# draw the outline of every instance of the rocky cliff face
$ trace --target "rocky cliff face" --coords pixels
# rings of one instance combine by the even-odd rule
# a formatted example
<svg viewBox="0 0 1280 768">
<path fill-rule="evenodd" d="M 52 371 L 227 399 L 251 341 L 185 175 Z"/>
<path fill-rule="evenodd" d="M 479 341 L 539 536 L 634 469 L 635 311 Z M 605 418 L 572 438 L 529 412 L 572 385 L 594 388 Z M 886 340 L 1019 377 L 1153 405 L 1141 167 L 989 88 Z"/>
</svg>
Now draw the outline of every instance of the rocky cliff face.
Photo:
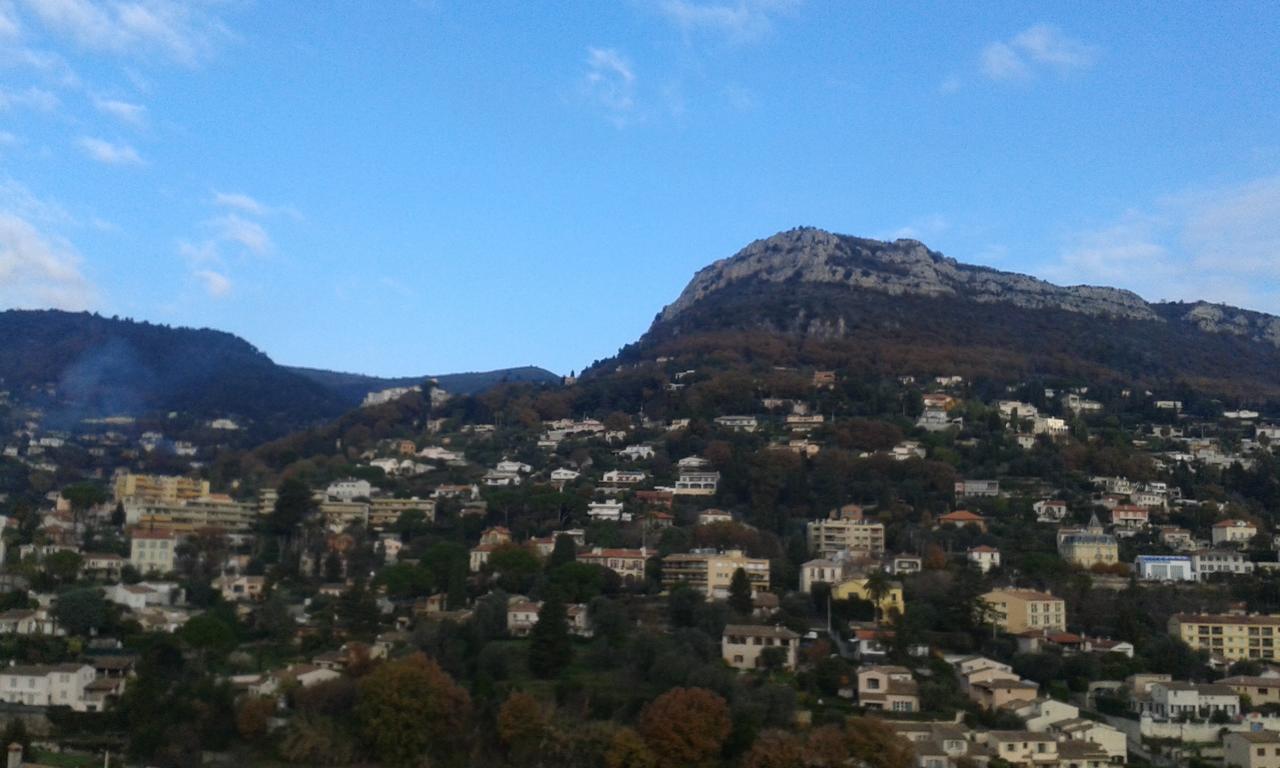
<svg viewBox="0 0 1280 768">
<path fill-rule="evenodd" d="M 730 258 L 722 259 L 699 271 L 680 296 L 660 313 L 659 322 L 672 321 L 695 304 L 729 286 L 744 281 L 781 284 L 795 282 L 842 286 L 886 294 L 957 298 L 982 303 L 1006 303 L 1028 309 L 1056 309 L 1093 316 L 1164 322 L 1185 322 L 1207 332 L 1234 334 L 1280 347 L 1280 318 L 1225 306 L 1202 303 L 1191 305 L 1162 305 L 1149 303 L 1130 291 L 1098 286 L 1059 286 L 1029 276 L 959 263 L 914 240 L 880 241 L 840 235 L 813 228 L 798 228 L 752 243 Z M 839 329 L 827 328 L 825 336 Z"/>
</svg>

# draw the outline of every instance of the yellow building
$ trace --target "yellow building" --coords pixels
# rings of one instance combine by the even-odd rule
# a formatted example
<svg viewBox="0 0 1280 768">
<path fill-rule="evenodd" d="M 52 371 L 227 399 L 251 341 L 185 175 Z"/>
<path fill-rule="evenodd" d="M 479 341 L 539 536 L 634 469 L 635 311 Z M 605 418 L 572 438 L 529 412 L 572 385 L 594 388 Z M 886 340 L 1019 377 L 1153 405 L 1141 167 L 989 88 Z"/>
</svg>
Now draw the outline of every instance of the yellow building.
<svg viewBox="0 0 1280 768">
<path fill-rule="evenodd" d="M 428 499 L 410 498 L 406 499 L 387 497 L 375 497 L 369 502 L 368 523 L 371 528 L 382 529 L 395 525 L 404 512 L 412 510 L 422 511 L 427 522 L 434 522 L 436 511 L 436 500 Z"/>
<path fill-rule="evenodd" d="M 741 550 L 695 550 L 691 552 L 669 555 L 662 560 L 662 580 L 664 589 L 669 589 L 683 583 L 692 585 L 710 598 L 723 599 L 728 597 L 730 584 L 735 571 L 740 567 L 745 571 L 754 593 L 768 590 L 770 585 L 769 560 L 760 558 L 748 558 Z"/>
<path fill-rule="evenodd" d="M 1280 615 L 1257 615 L 1235 614 L 1218 615 L 1196 614 L 1179 614 L 1169 618 L 1168 629 L 1170 634 L 1182 640 L 1193 649 L 1206 651 L 1231 661 L 1250 659 L 1277 659 L 1277 644 L 1280 640 Z"/>
<path fill-rule="evenodd" d="M 215 528 L 230 531 L 246 531 L 252 528 L 258 516 L 255 505 L 236 502 L 226 495 L 218 494 L 195 499 L 165 502 L 139 502 L 132 500 L 126 506 L 126 521 L 131 524 L 137 523 L 147 527 L 169 527 L 177 530 L 192 531 L 204 528 Z"/>
<path fill-rule="evenodd" d="M 1005 632 L 1016 634 L 1031 630 L 1066 631 L 1066 614 L 1064 601 L 1048 593 L 1022 589 L 1000 589 L 986 593 L 979 598 L 992 608 L 995 624 Z"/>
<path fill-rule="evenodd" d="M 118 472 L 114 477 L 113 489 L 114 501 L 120 502 L 126 499 L 137 499 L 160 502 L 172 502 L 197 499 L 208 496 L 210 492 L 209 481 L 178 476 L 135 474 L 128 472 Z"/>
<path fill-rule="evenodd" d="M 862 577 L 844 581 L 835 586 L 832 590 L 832 596 L 837 599 L 846 599 L 855 598 L 871 602 L 871 596 L 867 588 L 869 579 Z M 877 607 L 881 615 L 888 615 L 891 611 L 895 611 L 900 615 L 905 613 L 905 604 L 902 584 L 898 582 L 889 582 L 888 588 L 879 601 Z"/>
<path fill-rule="evenodd" d="M 1082 568 L 1089 568 L 1098 565 L 1111 565 L 1119 562 L 1119 547 L 1116 537 L 1106 533 L 1095 514 L 1086 529 L 1064 528 L 1059 530 L 1057 538 L 1059 554 L 1065 561 Z"/>
</svg>

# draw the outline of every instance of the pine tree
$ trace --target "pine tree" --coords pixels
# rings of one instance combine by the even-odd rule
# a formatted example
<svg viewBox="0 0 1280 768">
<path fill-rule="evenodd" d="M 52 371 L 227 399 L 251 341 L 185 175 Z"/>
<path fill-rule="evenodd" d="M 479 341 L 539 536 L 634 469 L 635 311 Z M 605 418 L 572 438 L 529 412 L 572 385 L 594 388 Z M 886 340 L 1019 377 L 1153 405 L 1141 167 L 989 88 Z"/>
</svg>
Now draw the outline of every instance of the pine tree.
<svg viewBox="0 0 1280 768">
<path fill-rule="evenodd" d="M 567 609 L 560 595 L 553 591 L 544 602 L 538 613 L 538 619 L 530 633 L 530 643 L 528 653 L 528 665 L 531 672 L 538 677 L 547 678 L 554 677 L 571 662 L 573 649 L 570 636 Z"/>
<path fill-rule="evenodd" d="M 547 561 L 547 570 L 551 571 L 559 566 L 576 561 L 576 545 L 572 536 L 565 534 L 558 534 L 555 540 L 554 548 Z"/>
<path fill-rule="evenodd" d="M 730 581 L 728 602 L 731 609 L 740 614 L 748 615 L 752 612 L 753 604 L 751 585 L 744 568 L 736 568 Z"/>
</svg>

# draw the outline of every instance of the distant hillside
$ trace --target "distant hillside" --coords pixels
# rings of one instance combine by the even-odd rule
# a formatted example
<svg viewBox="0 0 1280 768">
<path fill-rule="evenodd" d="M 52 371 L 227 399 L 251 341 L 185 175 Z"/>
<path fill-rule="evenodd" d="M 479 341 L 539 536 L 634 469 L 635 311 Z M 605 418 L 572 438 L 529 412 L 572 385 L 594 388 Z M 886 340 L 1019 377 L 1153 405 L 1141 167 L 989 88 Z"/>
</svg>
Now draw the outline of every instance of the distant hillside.
<svg viewBox="0 0 1280 768">
<path fill-rule="evenodd" d="M 661 311 L 644 337 L 595 369 L 597 374 L 620 362 L 691 355 L 733 357 L 775 364 L 865 367 L 892 373 L 948 371 L 972 375 L 1024 376 L 1038 374 L 1120 377 L 1136 381 L 1182 381 L 1209 391 L 1251 398 L 1280 398 L 1280 317 L 1209 303 L 1148 303 L 1132 292 L 1091 286 L 1060 287 L 1028 276 L 962 264 L 911 240 L 882 242 L 802 228 L 754 242 L 735 255 L 700 270 L 677 299 Z"/>
<path fill-rule="evenodd" d="M 420 385 L 427 378 L 435 378 L 440 386 L 449 393 L 463 395 L 476 394 L 501 383 L 558 383 L 561 377 L 535 365 L 484 372 L 471 372 L 396 378 L 388 378 L 299 367 L 292 367 L 288 369 L 309 379 L 340 395 L 350 407 L 358 406 L 366 394 L 389 388 Z"/>
<path fill-rule="evenodd" d="M 265 433 L 276 433 L 341 414 L 346 404 L 338 394 L 279 365 L 243 339 L 221 331 L 172 327 L 83 313 L 12 310 L 0 314 L 0 385 L 18 400 L 42 406 L 50 426 L 69 426 L 83 418 L 111 415 L 138 415 L 179 411 L 202 417 L 227 415 L 249 420 Z"/>
</svg>

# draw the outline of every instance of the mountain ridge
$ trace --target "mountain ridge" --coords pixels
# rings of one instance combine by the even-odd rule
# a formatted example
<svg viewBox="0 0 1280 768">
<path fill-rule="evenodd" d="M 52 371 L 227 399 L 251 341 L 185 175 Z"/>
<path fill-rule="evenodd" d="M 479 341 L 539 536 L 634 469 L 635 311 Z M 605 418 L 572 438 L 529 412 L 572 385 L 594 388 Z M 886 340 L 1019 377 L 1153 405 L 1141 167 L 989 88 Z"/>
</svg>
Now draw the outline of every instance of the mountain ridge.
<svg viewBox="0 0 1280 768">
<path fill-rule="evenodd" d="M 911 239 L 883 241 L 837 234 L 811 227 L 800 227 L 755 241 L 728 258 L 718 260 L 698 271 L 676 300 L 659 312 L 656 322 L 672 322 L 698 302 L 740 280 L 840 285 L 898 296 L 907 295 L 962 298 L 980 303 L 1007 303 L 1029 309 L 1057 309 L 1097 316 L 1161 322 L 1179 321 L 1190 322 L 1206 332 L 1242 335 L 1280 348 L 1280 318 L 1265 313 L 1209 302 L 1148 302 L 1133 291 L 1103 286 L 1080 285 L 1060 286 L 1029 275 L 962 263 Z M 1173 310 L 1186 307 L 1180 315 Z"/>
</svg>

